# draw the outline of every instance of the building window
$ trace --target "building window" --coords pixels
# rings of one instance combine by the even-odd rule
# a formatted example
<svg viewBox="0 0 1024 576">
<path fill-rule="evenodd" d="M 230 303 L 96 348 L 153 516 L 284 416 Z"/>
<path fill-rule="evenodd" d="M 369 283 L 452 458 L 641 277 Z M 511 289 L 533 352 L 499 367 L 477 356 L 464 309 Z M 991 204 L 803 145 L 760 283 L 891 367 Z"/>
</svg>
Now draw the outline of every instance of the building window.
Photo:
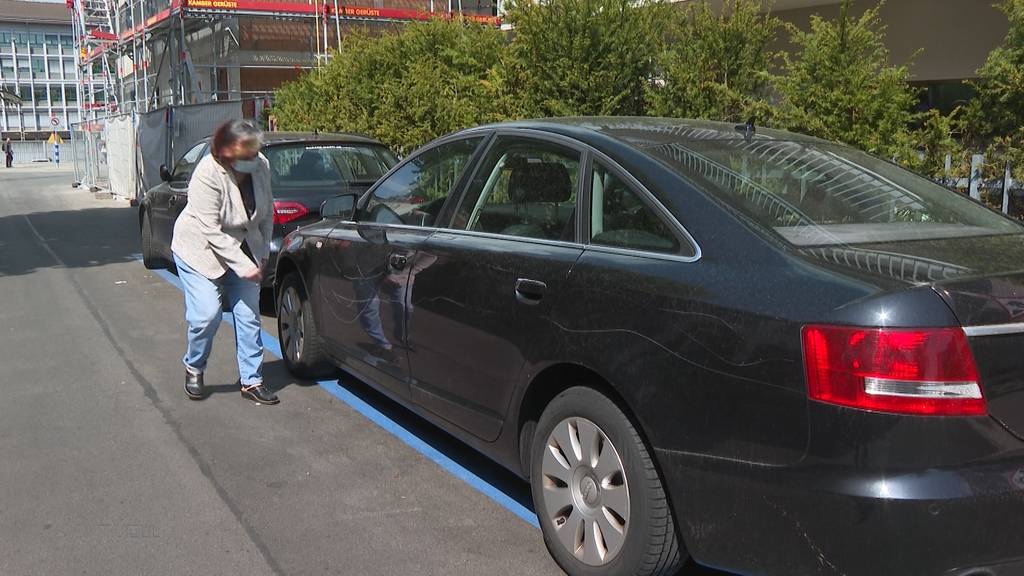
<svg viewBox="0 0 1024 576">
<path fill-rule="evenodd" d="M 45 34 L 45 45 L 52 47 L 57 47 L 59 44 L 59 35 L 55 34 Z"/>
<path fill-rule="evenodd" d="M 73 36 L 65 35 L 60 35 L 59 41 L 61 46 L 67 48 L 72 48 L 74 44 L 74 40 Z"/>
<path fill-rule="evenodd" d="M 27 45 L 30 41 L 29 34 L 25 33 L 15 33 L 15 42 L 20 46 Z"/>
<path fill-rule="evenodd" d="M 40 46 L 44 43 L 44 35 L 39 33 L 33 33 L 29 35 L 30 37 L 30 42 L 35 45 Z"/>
<path fill-rule="evenodd" d="M 46 75 L 45 60 L 41 57 L 32 57 L 31 61 L 31 65 L 34 78 L 39 79 L 45 79 Z"/>
<path fill-rule="evenodd" d="M 5 58 L 0 61 L 0 73 L 6 78 L 13 78 L 14 74 L 14 60 L 11 58 Z"/>
<path fill-rule="evenodd" d="M 13 39 L 13 34 L 9 32 L 0 32 L 0 43 L 5 44 L 9 44 Z"/>
<path fill-rule="evenodd" d="M 37 85 L 34 90 L 35 94 L 35 102 L 37 107 L 45 107 L 48 101 L 47 91 L 46 87 Z"/>
<path fill-rule="evenodd" d="M 63 63 L 63 67 L 65 75 L 70 78 L 75 77 L 76 69 L 74 60 L 65 59 Z"/>
</svg>

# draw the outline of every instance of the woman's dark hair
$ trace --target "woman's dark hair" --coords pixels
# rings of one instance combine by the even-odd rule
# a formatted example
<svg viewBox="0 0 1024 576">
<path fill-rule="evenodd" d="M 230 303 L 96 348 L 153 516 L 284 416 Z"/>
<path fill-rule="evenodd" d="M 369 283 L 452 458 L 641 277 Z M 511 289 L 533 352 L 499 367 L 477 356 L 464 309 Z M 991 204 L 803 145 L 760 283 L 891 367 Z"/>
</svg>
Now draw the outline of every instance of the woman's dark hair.
<svg viewBox="0 0 1024 576">
<path fill-rule="evenodd" d="M 220 160 L 222 151 L 240 141 L 248 141 L 250 140 L 261 141 L 263 133 L 258 127 L 249 120 L 237 119 L 232 119 L 219 126 L 215 131 L 212 138 L 211 147 L 211 155 L 218 160 Z"/>
</svg>

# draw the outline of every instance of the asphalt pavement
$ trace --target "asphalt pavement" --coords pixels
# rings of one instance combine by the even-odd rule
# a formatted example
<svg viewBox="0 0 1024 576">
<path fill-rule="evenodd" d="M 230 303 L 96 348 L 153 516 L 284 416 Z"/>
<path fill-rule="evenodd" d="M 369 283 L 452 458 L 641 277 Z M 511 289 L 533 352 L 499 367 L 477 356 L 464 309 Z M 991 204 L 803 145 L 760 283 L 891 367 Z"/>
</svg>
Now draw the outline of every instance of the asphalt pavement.
<svg viewBox="0 0 1024 576">
<path fill-rule="evenodd" d="M 292 379 L 268 345 L 264 377 L 283 400 L 278 407 L 257 406 L 239 397 L 231 324 L 222 324 L 205 381 L 214 394 L 203 402 L 188 401 L 181 388 L 184 330 L 182 297 L 171 274 L 145 270 L 140 261 L 136 209 L 119 200 L 97 200 L 86 190 L 71 188 L 71 170 L 30 164 L 0 172 L 0 575 L 412 575 L 543 575 L 560 573 L 545 549 L 530 509 L 528 485 L 356 380 L 314 383 Z M 276 335 L 274 318 L 264 317 L 264 330 Z M 685 576 L 722 574 L 690 567 Z"/>
</svg>

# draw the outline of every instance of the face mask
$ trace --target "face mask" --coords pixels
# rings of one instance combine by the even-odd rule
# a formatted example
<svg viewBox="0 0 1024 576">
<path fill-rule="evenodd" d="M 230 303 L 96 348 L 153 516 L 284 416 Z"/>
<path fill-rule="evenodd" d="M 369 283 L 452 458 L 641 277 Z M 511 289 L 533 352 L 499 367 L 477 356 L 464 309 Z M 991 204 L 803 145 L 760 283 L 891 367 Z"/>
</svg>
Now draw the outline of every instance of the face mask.
<svg viewBox="0 0 1024 576">
<path fill-rule="evenodd" d="M 239 173 L 253 173 L 258 169 L 259 163 L 257 159 L 251 159 L 249 160 L 235 160 L 232 164 L 232 168 Z"/>
</svg>

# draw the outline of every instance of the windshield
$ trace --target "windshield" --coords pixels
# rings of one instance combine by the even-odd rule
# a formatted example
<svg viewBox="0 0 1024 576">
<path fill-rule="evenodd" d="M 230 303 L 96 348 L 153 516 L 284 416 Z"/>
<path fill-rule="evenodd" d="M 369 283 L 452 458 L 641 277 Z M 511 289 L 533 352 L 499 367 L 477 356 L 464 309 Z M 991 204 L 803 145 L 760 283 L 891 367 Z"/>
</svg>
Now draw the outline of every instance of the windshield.
<svg viewBox="0 0 1024 576">
<path fill-rule="evenodd" d="M 724 140 L 677 141 L 650 147 L 651 151 L 700 188 L 796 246 L 828 246 L 1023 233 L 1024 228 L 957 193 L 891 164 L 847 147 L 823 143 L 770 140 Z"/>
<path fill-rule="evenodd" d="M 381 145 L 308 143 L 276 146 L 269 146 L 262 151 L 269 161 L 273 184 L 290 188 L 318 188 L 351 185 L 368 185 L 374 183 L 398 161 L 391 151 Z"/>
</svg>

